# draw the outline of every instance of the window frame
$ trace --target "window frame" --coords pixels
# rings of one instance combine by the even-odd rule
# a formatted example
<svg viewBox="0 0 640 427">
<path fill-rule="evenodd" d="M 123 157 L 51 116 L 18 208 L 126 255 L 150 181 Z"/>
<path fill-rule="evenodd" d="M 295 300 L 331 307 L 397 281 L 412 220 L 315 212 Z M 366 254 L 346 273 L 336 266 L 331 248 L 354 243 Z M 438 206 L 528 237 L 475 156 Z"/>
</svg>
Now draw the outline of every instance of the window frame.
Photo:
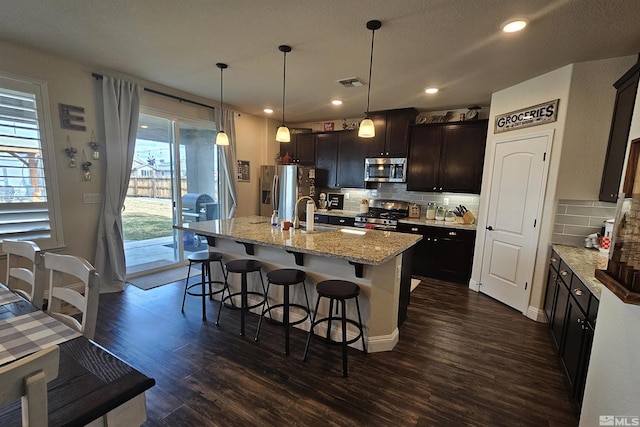
<svg viewBox="0 0 640 427">
<path fill-rule="evenodd" d="M 0 88 L 31 94 L 35 96 L 40 138 L 40 147 L 42 154 L 45 187 L 47 192 L 47 209 L 49 217 L 50 237 L 37 239 L 32 239 L 43 249 L 49 249 L 64 246 L 64 241 L 58 177 L 55 154 L 55 143 L 52 128 L 52 119 L 50 107 L 47 81 L 0 71 Z M 0 241 L 5 237 L 1 234 Z"/>
</svg>

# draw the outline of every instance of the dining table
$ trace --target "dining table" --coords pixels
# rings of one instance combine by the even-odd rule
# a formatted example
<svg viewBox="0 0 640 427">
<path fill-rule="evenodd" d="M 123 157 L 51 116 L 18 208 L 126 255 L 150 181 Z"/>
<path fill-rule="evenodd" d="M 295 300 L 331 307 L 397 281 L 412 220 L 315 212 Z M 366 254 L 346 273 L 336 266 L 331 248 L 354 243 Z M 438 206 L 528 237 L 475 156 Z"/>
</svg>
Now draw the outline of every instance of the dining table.
<svg viewBox="0 0 640 427">
<path fill-rule="evenodd" d="M 146 419 L 146 391 L 155 385 L 155 380 L 142 373 L 95 342 L 86 338 L 78 332 L 60 322 L 10 290 L 0 283 L 0 367 L 57 343 L 60 348 L 59 375 L 48 384 L 48 426 L 109 426 L 113 425 L 140 426 Z M 22 426 L 21 401 L 17 401 L 0 409 L 0 426 Z"/>
</svg>

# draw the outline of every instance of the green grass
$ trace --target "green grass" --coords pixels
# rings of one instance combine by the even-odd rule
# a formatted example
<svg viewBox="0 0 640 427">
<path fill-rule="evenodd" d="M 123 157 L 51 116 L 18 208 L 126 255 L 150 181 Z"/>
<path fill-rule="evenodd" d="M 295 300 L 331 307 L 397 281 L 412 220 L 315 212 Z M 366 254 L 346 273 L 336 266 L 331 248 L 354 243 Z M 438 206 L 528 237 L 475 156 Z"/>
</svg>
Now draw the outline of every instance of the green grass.
<svg viewBox="0 0 640 427">
<path fill-rule="evenodd" d="M 151 239 L 161 237 L 171 236 L 173 232 L 173 226 L 171 218 L 167 218 L 166 216 L 142 213 L 129 214 L 123 213 L 123 225 L 124 239 L 137 241 Z"/>
</svg>

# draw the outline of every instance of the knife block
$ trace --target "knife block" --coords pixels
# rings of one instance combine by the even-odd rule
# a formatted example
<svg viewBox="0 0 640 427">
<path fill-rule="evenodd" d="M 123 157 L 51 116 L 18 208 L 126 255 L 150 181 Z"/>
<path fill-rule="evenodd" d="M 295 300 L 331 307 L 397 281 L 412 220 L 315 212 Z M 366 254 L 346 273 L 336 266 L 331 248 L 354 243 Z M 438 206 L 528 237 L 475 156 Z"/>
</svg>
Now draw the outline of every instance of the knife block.
<svg viewBox="0 0 640 427">
<path fill-rule="evenodd" d="M 474 224 L 476 219 L 474 215 L 469 211 L 468 211 L 463 214 L 464 225 L 465 224 Z"/>
</svg>

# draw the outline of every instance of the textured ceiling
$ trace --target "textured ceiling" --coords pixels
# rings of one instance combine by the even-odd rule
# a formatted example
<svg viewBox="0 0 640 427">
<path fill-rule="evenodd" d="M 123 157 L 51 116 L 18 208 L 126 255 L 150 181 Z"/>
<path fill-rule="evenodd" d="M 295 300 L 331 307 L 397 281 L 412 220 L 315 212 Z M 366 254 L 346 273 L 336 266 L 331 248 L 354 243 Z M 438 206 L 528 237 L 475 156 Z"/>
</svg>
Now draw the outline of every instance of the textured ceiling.
<svg viewBox="0 0 640 427">
<path fill-rule="evenodd" d="M 99 72 L 113 70 L 220 102 L 220 73 L 214 64 L 225 61 L 230 66 L 224 73 L 224 101 L 244 112 L 261 115 L 264 107 L 273 107 L 277 119 L 281 118 L 283 57 L 277 45 L 288 44 L 294 49 L 287 57 L 287 89 L 286 118 L 289 123 L 362 116 L 366 106 L 367 86 L 344 88 L 335 81 L 352 76 L 368 81 L 371 34 L 364 24 L 370 19 L 382 20 L 382 28 L 376 32 L 371 95 L 371 111 L 413 106 L 424 111 L 463 108 L 472 104 L 489 105 L 491 93 L 571 63 L 636 54 L 640 51 L 640 0 L 323 0 L 190 0 L 179 2 L 172 0 L 0 0 L 0 39 L 32 47 L 87 64 Z M 517 16 L 529 19 L 529 26 L 519 34 L 504 34 L 499 30 L 502 23 Z M 442 89 L 436 96 L 427 96 L 423 90 L 432 85 Z M 345 102 L 338 108 L 329 103 L 335 97 Z"/>
</svg>

